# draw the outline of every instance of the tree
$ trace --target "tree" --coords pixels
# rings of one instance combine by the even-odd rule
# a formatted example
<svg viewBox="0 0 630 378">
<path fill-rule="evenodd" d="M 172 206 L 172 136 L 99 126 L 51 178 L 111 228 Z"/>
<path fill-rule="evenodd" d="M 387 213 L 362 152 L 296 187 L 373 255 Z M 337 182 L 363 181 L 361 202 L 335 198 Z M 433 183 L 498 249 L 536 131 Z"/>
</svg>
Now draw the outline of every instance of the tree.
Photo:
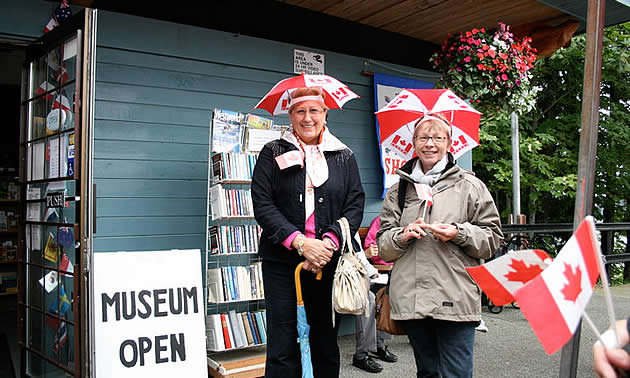
<svg viewBox="0 0 630 378">
<path fill-rule="evenodd" d="M 534 84 L 542 89 L 538 94 L 536 109 L 520 116 L 521 193 L 523 213 L 529 214 L 530 221 L 542 222 L 572 222 L 573 218 L 576 185 L 585 43 L 585 36 L 573 37 L 572 46 L 559 50 L 550 57 L 537 62 L 533 72 Z M 602 80 L 600 99 L 600 123 L 598 139 L 598 152 L 593 215 L 609 222 L 629 220 L 630 179 L 627 167 L 630 163 L 630 133 L 627 128 L 630 123 L 630 23 L 605 29 Z M 481 146 L 473 151 L 474 170 L 488 185 L 493 192 L 503 216 L 511 212 L 512 182 L 510 129 L 509 112 L 495 107 L 491 104 L 482 103 L 476 105 L 484 114 L 481 125 Z"/>
</svg>

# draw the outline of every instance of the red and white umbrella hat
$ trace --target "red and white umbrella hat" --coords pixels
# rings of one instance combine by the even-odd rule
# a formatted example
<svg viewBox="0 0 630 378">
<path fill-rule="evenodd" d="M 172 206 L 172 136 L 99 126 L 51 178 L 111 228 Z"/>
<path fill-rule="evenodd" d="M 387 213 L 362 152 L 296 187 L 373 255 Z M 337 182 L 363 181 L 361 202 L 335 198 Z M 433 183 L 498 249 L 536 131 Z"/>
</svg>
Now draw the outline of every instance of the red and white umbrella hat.
<svg viewBox="0 0 630 378">
<path fill-rule="evenodd" d="M 290 102 L 290 94 L 294 89 L 308 87 L 320 87 L 326 95 L 324 101 L 326 106 L 330 109 L 340 109 L 347 101 L 361 97 L 352 91 L 347 86 L 336 79 L 328 75 L 317 75 L 301 74 L 301 75 L 281 80 L 266 94 L 254 108 L 267 110 L 272 116 L 288 113 Z"/>
<path fill-rule="evenodd" d="M 461 99 L 448 89 L 404 89 L 384 107 L 375 113 L 378 119 L 381 144 L 389 147 L 400 156 L 408 160 L 413 156 L 414 151 L 410 142 L 413 134 L 413 123 L 428 114 L 441 114 L 453 125 L 451 139 L 452 143 L 450 151 L 456 159 L 465 152 L 479 145 L 479 124 L 481 113 L 474 109 L 465 101 Z"/>
</svg>

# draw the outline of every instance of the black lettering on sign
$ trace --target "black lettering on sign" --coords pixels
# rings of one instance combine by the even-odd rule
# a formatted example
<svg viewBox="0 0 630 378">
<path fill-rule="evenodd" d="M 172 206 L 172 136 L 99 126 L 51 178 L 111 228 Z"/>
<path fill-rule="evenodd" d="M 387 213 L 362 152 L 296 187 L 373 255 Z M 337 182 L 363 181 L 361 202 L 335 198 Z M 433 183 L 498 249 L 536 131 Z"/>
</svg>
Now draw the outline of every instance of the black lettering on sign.
<svg viewBox="0 0 630 378">
<path fill-rule="evenodd" d="M 139 337 L 137 341 L 129 339 L 122 342 L 119 349 L 119 357 L 122 365 L 129 368 L 137 366 L 139 360 L 139 366 L 145 366 L 145 357 L 154 347 L 155 360 L 156 364 L 171 362 L 184 361 L 186 360 L 185 339 L 183 332 L 178 334 L 160 335 L 154 337 L 154 341 L 147 337 Z M 170 346 L 170 361 L 168 351 Z"/>
<path fill-rule="evenodd" d="M 133 319 L 137 316 L 144 320 L 152 316 L 157 317 L 163 317 L 171 315 L 187 314 L 191 311 L 197 314 L 200 310 L 198 303 L 198 294 L 197 287 L 186 288 L 185 286 L 179 288 L 175 288 L 148 290 L 141 290 L 136 296 L 136 291 L 122 292 L 118 292 L 111 294 L 105 293 L 101 293 L 102 314 L 102 321 L 105 322 L 114 318 L 116 321 Z"/>
<path fill-rule="evenodd" d="M 145 297 L 147 296 L 151 297 L 151 292 L 147 290 L 143 290 L 139 292 L 138 298 L 139 302 L 144 306 L 145 310 L 145 312 L 141 312 L 140 308 L 138 308 L 138 316 L 143 319 L 147 319 L 151 314 L 151 308 L 149 304 L 146 300 Z"/>
<path fill-rule="evenodd" d="M 125 340 L 121 345 L 119 351 L 120 360 L 122 364 L 126 367 L 132 367 L 136 365 L 138 357 L 138 353 L 137 346 L 134 340 Z M 132 355 L 131 360 L 127 360 L 125 356 L 125 347 L 131 347 Z"/>
<path fill-rule="evenodd" d="M 47 207 L 50 208 L 63 208 L 65 203 L 65 199 L 64 194 L 63 192 L 55 192 L 51 193 L 47 193 L 46 198 Z"/>
<path fill-rule="evenodd" d="M 161 289 L 157 290 L 154 290 L 154 311 L 155 317 L 163 317 L 168 315 L 166 311 L 160 311 L 160 307 L 159 309 L 160 304 L 166 303 L 166 299 L 160 297 L 161 295 L 166 294 L 167 290 L 165 289 Z"/>
</svg>

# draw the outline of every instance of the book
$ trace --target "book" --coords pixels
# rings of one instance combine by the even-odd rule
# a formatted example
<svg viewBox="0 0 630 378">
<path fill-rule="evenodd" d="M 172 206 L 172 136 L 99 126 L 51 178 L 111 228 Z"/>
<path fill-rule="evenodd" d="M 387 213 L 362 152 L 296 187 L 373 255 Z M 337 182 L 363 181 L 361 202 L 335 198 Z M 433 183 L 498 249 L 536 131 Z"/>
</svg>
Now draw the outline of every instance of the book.
<svg viewBox="0 0 630 378">
<path fill-rule="evenodd" d="M 210 187 L 209 192 L 209 203 L 212 220 L 214 220 L 228 216 L 227 209 L 228 209 L 227 204 L 225 200 L 225 196 L 224 191 L 220 184 Z"/>
<path fill-rule="evenodd" d="M 207 270 L 207 277 L 208 299 L 208 303 L 216 303 L 224 301 L 223 284 L 222 273 L 220 268 L 212 268 Z"/>
<path fill-rule="evenodd" d="M 228 279 L 227 269 L 225 267 L 221 268 L 223 285 L 224 287 L 224 295 L 223 297 L 224 301 L 230 301 L 231 299 L 229 288 Z"/>
<path fill-rule="evenodd" d="M 241 125 L 243 118 L 243 114 L 242 113 L 219 109 L 214 109 L 214 112 L 212 121 L 211 150 L 213 152 L 240 152 L 241 148 Z"/>
<path fill-rule="evenodd" d="M 238 299 L 236 294 L 234 278 L 233 273 L 233 267 L 229 267 L 225 267 L 225 270 L 227 274 L 226 277 L 228 283 L 230 296 L 229 294 L 229 300 L 236 300 Z"/>
<path fill-rule="evenodd" d="M 242 319 L 243 323 L 248 343 L 248 345 L 252 345 L 254 344 L 254 340 L 252 334 L 252 333 L 247 316 L 248 315 L 244 312 L 239 315 L 243 318 Z"/>
<path fill-rule="evenodd" d="M 230 319 L 229 314 L 225 314 L 226 324 L 231 346 L 231 348 L 236 348 L 236 343 L 233 329 L 233 325 L 231 323 Z"/>
<path fill-rule="evenodd" d="M 223 332 L 220 314 L 211 314 L 206 318 L 207 332 L 207 349 L 214 351 L 221 351 L 225 350 L 225 344 L 223 336 Z"/>
<path fill-rule="evenodd" d="M 250 128 L 261 129 L 269 130 L 272 127 L 273 121 L 269 119 L 253 114 L 245 114 L 243 125 Z"/>
<path fill-rule="evenodd" d="M 228 315 L 230 322 L 231 327 L 234 338 L 234 345 L 236 348 L 240 348 L 246 346 L 244 339 L 244 338 L 241 333 L 238 321 L 237 322 L 236 314 L 235 310 L 230 310 L 229 312 L 228 310 Z"/>
<path fill-rule="evenodd" d="M 261 342 L 262 343 L 266 343 L 266 331 L 263 322 L 261 311 L 257 311 L 253 313 L 255 317 L 258 331 L 260 336 Z"/>
<path fill-rule="evenodd" d="M 249 344 L 243 320 L 241 313 L 235 313 L 236 322 L 237 322 L 240 334 L 242 338 L 243 345 L 244 347 L 249 345 Z"/>
<path fill-rule="evenodd" d="M 252 336 L 254 340 L 254 344 L 260 344 L 260 343 L 256 330 L 255 324 L 252 316 L 250 312 L 247 312 L 246 314 L 247 316 L 249 325 L 250 325 Z"/>
<path fill-rule="evenodd" d="M 225 349 L 231 349 L 232 347 L 229 334 L 228 325 L 225 314 L 220 314 L 223 336 Z"/>
</svg>

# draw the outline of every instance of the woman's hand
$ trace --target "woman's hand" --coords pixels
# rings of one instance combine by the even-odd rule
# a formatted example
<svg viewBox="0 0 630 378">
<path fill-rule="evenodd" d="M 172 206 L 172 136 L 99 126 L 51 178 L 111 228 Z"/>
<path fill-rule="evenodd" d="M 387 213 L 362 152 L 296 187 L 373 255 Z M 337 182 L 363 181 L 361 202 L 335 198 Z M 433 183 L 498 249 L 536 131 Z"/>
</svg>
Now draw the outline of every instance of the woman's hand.
<svg viewBox="0 0 630 378">
<path fill-rule="evenodd" d="M 403 230 L 402 238 L 404 241 L 408 241 L 412 239 L 420 239 L 425 236 L 426 236 L 426 232 L 422 229 L 422 225 L 426 224 L 421 217 L 414 222 L 406 226 Z"/>
<path fill-rule="evenodd" d="M 451 240 L 456 236 L 458 232 L 457 227 L 451 224 L 422 224 L 421 227 L 428 229 L 432 232 L 434 236 L 443 242 L 447 242 Z"/>
<path fill-rule="evenodd" d="M 374 257 L 378 255 L 378 247 L 376 244 L 372 244 L 364 251 L 366 256 L 366 257 L 371 258 L 369 257 Z"/>
<path fill-rule="evenodd" d="M 320 268 L 313 265 L 309 260 L 305 260 L 302 268 L 304 270 L 306 270 L 315 274 L 322 270 Z"/>
<path fill-rule="evenodd" d="M 616 342 L 611 330 L 607 330 L 601 337 L 607 345 L 607 333 L 612 339 L 611 345 L 606 348 L 598 341 L 593 345 L 593 359 L 595 372 L 598 377 L 611 378 L 621 376 L 617 374 L 616 368 L 622 371 L 626 371 L 630 370 L 630 356 L 625 350 L 613 347 Z M 621 346 L 628 344 L 630 337 L 627 328 L 627 319 L 616 321 L 616 330 L 620 340 Z"/>
<path fill-rule="evenodd" d="M 300 238 L 303 238 L 303 247 L 302 245 L 303 255 L 310 264 L 311 265 L 320 269 L 322 268 L 331 260 L 334 250 L 332 243 L 328 243 L 318 239 L 308 238 L 301 236 L 294 238 L 293 247 L 297 249 Z"/>
</svg>

